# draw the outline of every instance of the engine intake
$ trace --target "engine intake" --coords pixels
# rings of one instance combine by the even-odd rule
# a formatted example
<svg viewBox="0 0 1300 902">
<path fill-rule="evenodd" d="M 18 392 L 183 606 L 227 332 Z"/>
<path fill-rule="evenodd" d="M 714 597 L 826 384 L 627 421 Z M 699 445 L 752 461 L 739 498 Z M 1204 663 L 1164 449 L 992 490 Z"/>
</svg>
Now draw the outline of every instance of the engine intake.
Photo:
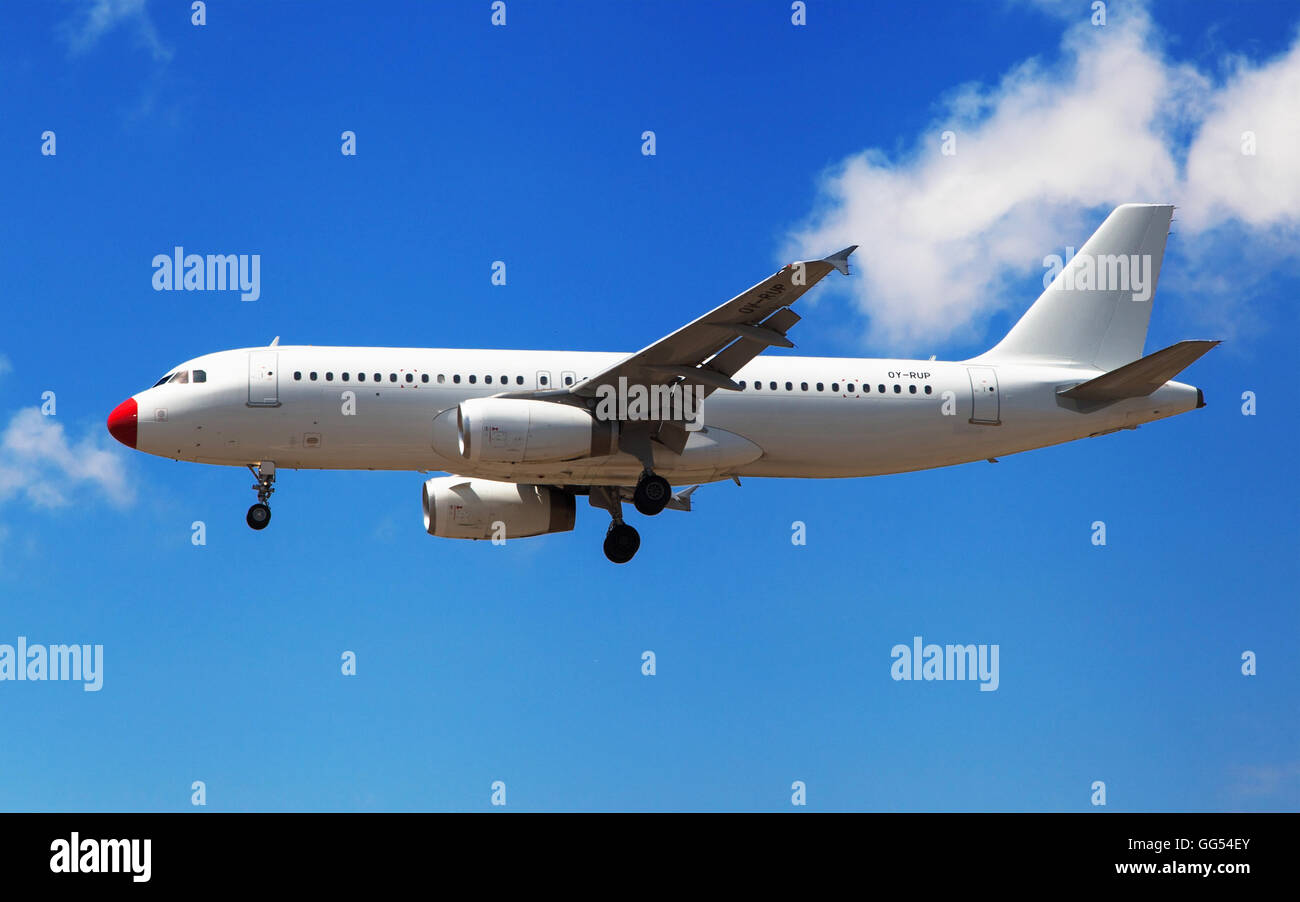
<svg viewBox="0 0 1300 902">
<path fill-rule="evenodd" d="M 575 497 L 568 492 L 548 486 L 526 485 L 451 476 L 430 479 L 423 486 L 424 527 L 429 534 L 442 537 L 471 539 L 518 538 L 573 530 L 576 518 Z"/>
</svg>

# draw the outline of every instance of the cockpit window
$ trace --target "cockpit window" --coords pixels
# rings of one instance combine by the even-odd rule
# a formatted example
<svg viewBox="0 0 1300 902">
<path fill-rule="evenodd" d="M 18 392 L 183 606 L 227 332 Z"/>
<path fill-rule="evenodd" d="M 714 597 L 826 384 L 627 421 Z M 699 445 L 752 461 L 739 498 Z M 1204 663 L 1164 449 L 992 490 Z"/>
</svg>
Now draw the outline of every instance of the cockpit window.
<svg viewBox="0 0 1300 902">
<path fill-rule="evenodd" d="M 182 371 L 177 372 L 169 381 L 169 383 L 181 384 L 188 383 L 189 379 L 188 371 Z"/>
<path fill-rule="evenodd" d="M 192 374 L 192 381 L 195 383 L 202 383 L 206 382 L 206 371 L 195 369 Z"/>
<path fill-rule="evenodd" d="M 162 378 L 152 387 L 157 387 L 168 382 L 174 375 L 173 373 L 169 373 Z"/>
</svg>

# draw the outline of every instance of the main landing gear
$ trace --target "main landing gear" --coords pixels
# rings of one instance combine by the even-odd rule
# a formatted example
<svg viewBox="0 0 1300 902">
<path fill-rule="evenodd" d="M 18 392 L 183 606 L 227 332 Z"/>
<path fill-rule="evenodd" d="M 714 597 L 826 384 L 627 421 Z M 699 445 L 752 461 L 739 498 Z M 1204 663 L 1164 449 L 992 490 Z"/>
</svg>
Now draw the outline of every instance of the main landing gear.
<svg viewBox="0 0 1300 902">
<path fill-rule="evenodd" d="M 621 564 L 629 562 L 639 549 L 640 539 L 636 529 L 623 521 L 622 502 L 628 497 L 629 491 L 626 487 L 612 486 L 590 486 L 589 499 L 592 506 L 602 508 L 609 512 L 611 520 L 603 545 L 604 554 L 613 563 Z M 691 495 L 698 486 L 693 486 L 675 495 L 666 479 L 646 471 L 630 494 L 639 513 L 654 516 L 670 505 L 676 510 L 691 511 Z"/>
<path fill-rule="evenodd" d="M 633 527 L 620 520 L 611 521 L 603 545 L 603 549 L 606 556 L 611 562 L 619 564 L 626 563 L 631 560 L 639 548 L 640 540 L 638 531 Z"/>
<path fill-rule="evenodd" d="M 616 564 L 621 564 L 629 562 L 640 547 L 640 539 L 637 530 L 623 521 L 620 489 L 616 487 L 592 486 L 589 498 L 591 505 L 606 509 L 612 517 L 603 545 L 603 549 L 607 559 Z"/>
<path fill-rule="evenodd" d="M 667 480 L 647 469 L 639 479 L 633 492 L 633 503 L 638 512 L 647 516 L 653 516 L 659 514 L 667 505 L 672 497 L 672 488 Z"/>
<path fill-rule="evenodd" d="M 248 509 L 246 520 L 249 527 L 255 530 L 262 530 L 269 524 L 271 517 L 271 510 L 267 502 L 274 491 L 274 484 L 276 476 L 275 463 L 270 461 L 264 461 L 257 465 L 247 465 L 257 480 L 257 484 L 252 487 L 257 493 L 258 501 Z"/>
</svg>

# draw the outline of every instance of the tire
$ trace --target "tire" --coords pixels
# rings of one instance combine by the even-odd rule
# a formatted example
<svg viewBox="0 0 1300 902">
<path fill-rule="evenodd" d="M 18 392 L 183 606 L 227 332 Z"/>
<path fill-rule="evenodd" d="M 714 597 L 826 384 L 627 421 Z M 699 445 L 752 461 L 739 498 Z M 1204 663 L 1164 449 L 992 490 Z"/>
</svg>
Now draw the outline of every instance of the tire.
<svg viewBox="0 0 1300 902">
<path fill-rule="evenodd" d="M 665 508 L 672 497 L 672 487 L 665 478 L 654 474 L 641 477 L 634 490 L 633 503 L 638 512 L 647 516 L 654 516 L 660 513 Z"/>
<path fill-rule="evenodd" d="M 271 517 L 271 509 L 265 504 L 260 502 L 251 506 L 248 511 L 246 517 L 246 521 L 249 527 L 255 530 L 260 530 L 265 528 L 269 524 Z"/>
<path fill-rule="evenodd" d="M 639 549 L 640 539 L 636 529 L 626 524 L 612 524 L 604 541 L 604 553 L 611 562 L 618 564 L 628 563 Z"/>
</svg>

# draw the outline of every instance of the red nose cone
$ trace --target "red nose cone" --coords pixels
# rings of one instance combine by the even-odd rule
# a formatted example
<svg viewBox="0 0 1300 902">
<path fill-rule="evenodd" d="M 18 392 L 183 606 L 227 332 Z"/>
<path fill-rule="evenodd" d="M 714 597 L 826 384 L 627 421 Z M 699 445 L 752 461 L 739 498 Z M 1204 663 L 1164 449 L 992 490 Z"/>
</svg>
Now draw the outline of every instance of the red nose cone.
<svg viewBox="0 0 1300 902">
<path fill-rule="evenodd" d="M 120 404 L 112 411 L 107 420 L 107 428 L 111 435 L 120 442 L 129 447 L 135 448 L 137 441 L 138 408 L 135 399 L 128 399 Z"/>
</svg>

